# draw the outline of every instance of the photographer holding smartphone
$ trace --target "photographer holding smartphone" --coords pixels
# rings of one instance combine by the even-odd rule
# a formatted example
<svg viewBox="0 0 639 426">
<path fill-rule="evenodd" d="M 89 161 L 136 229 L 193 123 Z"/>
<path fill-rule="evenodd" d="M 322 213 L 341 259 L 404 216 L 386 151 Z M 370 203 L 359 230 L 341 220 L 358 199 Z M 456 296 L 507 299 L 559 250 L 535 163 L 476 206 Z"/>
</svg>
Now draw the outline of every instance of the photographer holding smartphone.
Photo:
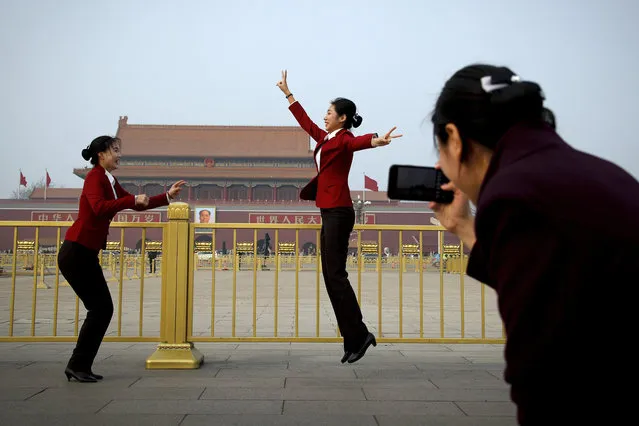
<svg viewBox="0 0 639 426">
<path fill-rule="evenodd" d="M 521 425 L 621 424 L 635 411 L 623 384 L 630 381 L 627 370 L 634 370 L 634 354 L 610 346 L 623 344 L 637 330 L 629 293 L 636 282 L 636 263 L 639 258 L 639 182 L 615 164 L 572 148 L 555 132 L 554 117 L 544 106 L 544 96 L 539 84 L 522 80 L 508 68 L 485 65 L 472 65 L 459 70 L 446 83 L 436 103 L 432 119 L 439 158 L 438 166 L 451 181 L 441 187 L 455 193 L 451 203 L 430 203 L 443 226 L 460 237 L 471 250 L 467 274 L 496 290 L 500 313 L 507 334 L 505 379 L 511 386 L 511 394 Z M 606 264 L 601 263 L 601 247 L 607 248 Z M 476 217 L 472 218 L 469 201 L 477 206 Z"/>
</svg>

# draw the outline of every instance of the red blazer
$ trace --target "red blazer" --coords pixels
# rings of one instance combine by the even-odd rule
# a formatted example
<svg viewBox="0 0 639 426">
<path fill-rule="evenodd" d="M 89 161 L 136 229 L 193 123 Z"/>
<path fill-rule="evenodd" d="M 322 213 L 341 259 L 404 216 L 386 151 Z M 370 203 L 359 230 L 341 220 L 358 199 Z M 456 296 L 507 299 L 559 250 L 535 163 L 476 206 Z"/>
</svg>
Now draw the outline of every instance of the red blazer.
<svg viewBox="0 0 639 426">
<path fill-rule="evenodd" d="M 315 200 L 317 208 L 352 207 L 352 201 L 348 181 L 348 177 L 355 151 L 372 148 L 371 144 L 374 134 L 367 134 L 356 137 L 348 130 L 342 129 L 331 139 L 325 142 L 327 132 L 319 128 L 308 116 L 299 102 L 295 102 L 288 107 L 302 128 L 318 143 L 314 152 L 314 158 L 321 147 L 321 157 L 317 175 L 306 186 L 302 191 L 301 199 Z"/>
<path fill-rule="evenodd" d="M 119 199 L 116 200 L 109 180 L 104 169 L 99 165 L 95 165 L 86 176 L 80 198 L 78 218 L 66 232 L 65 239 L 79 243 L 88 248 L 98 251 L 105 248 L 110 223 L 113 217 L 120 211 L 127 209 L 132 209 L 141 211 L 169 204 L 166 193 L 150 197 L 148 206 L 145 208 L 135 207 L 135 197 L 122 188 L 116 178 L 114 186 Z"/>
</svg>

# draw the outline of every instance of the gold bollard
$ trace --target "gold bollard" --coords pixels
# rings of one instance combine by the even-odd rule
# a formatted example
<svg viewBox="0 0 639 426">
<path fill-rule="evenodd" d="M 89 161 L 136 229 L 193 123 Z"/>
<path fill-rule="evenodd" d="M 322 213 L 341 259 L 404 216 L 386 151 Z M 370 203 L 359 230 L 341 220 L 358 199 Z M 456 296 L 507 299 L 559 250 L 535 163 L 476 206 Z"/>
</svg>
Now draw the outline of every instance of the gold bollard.
<svg viewBox="0 0 639 426">
<path fill-rule="evenodd" d="M 40 278 L 37 283 L 37 288 L 42 289 L 49 289 L 50 287 L 46 284 L 45 279 L 45 267 L 46 267 L 44 255 L 42 255 L 42 257 L 38 259 L 39 268 L 40 268 L 39 278 Z"/>
<path fill-rule="evenodd" d="M 161 336 L 163 343 L 159 344 L 156 350 L 146 361 L 146 369 L 198 369 L 203 361 L 203 356 L 194 346 L 191 342 L 187 342 L 188 306 L 189 298 L 193 296 L 188 293 L 188 283 L 189 269 L 194 259 L 190 256 L 189 237 L 189 228 L 190 208 L 187 203 L 177 202 L 170 204 L 168 210 L 168 223 L 164 233 L 164 244 L 162 258 L 173 259 L 163 266 L 161 313 Z"/>
</svg>

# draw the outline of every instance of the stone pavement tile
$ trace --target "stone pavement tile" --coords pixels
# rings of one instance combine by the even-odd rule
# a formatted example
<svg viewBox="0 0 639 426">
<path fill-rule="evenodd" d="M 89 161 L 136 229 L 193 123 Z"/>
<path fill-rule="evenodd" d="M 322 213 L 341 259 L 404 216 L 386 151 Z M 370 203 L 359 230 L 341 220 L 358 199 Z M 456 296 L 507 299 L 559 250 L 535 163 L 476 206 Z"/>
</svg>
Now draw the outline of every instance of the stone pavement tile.
<svg viewBox="0 0 639 426">
<path fill-rule="evenodd" d="M 107 397 L 101 398 L 86 398 L 79 404 L 71 400 L 66 404 L 60 404 L 55 401 L 35 401 L 31 400 L 21 401 L 0 401 L 0 413 L 9 412 L 27 414 L 37 414 L 41 415 L 56 414 L 69 414 L 73 413 L 94 414 L 107 405 L 111 400 Z"/>
<path fill-rule="evenodd" d="M 4 426 L 41 426 L 45 424 L 49 426 L 128 426 L 178 426 L 185 415 L 138 415 L 122 414 L 104 415 L 100 414 L 96 415 L 92 414 L 46 414 L 46 422 L 43 421 L 44 417 L 37 414 L 6 412 L 0 412 L 0 424 Z"/>
<path fill-rule="evenodd" d="M 261 367 L 221 369 L 219 373 L 216 377 L 221 378 L 239 378 L 262 377 L 319 377 L 356 378 L 351 368 L 340 366 L 326 366 L 317 365 L 304 368 L 275 368 L 271 367 L 259 368 Z"/>
<path fill-rule="evenodd" d="M 133 363 L 125 361 L 116 362 L 106 362 L 93 364 L 93 372 L 104 375 L 106 379 L 112 380 L 118 378 L 131 377 L 135 378 L 144 377 L 170 377 L 191 378 L 196 377 L 200 378 L 207 377 L 213 377 L 218 374 L 220 367 L 224 365 L 223 363 L 218 364 L 203 364 L 200 369 L 186 370 L 180 370 L 178 375 L 176 370 L 149 370 L 145 368 L 145 363 Z"/>
<path fill-rule="evenodd" d="M 100 412 L 102 414 L 281 414 L 282 410 L 282 401 L 258 400 L 247 401 L 243 400 L 116 400 L 104 407 Z"/>
<path fill-rule="evenodd" d="M 346 389 L 339 389 L 328 387 L 312 387 L 308 388 L 286 388 L 282 389 L 266 388 L 208 388 L 199 399 L 225 399 L 248 400 L 303 400 L 310 401 L 317 400 L 334 401 L 357 400 L 365 401 L 365 396 L 361 389 L 354 388 Z"/>
<path fill-rule="evenodd" d="M 472 364 L 485 368 L 498 369 L 505 366 L 505 364 L 503 360 L 499 358 L 495 357 L 471 356 L 464 356 L 465 359 Z"/>
<path fill-rule="evenodd" d="M 505 369 L 503 368 L 487 368 L 483 366 L 481 367 L 484 368 L 486 372 L 495 377 L 501 380 L 504 380 L 504 375 Z"/>
<path fill-rule="evenodd" d="M 287 377 L 288 371 L 287 364 L 279 364 L 280 365 L 250 366 L 241 367 L 236 365 L 229 368 L 221 368 L 215 378 L 234 378 L 238 379 L 247 378 L 282 378 Z"/>
<path fill-rule="evenodd" d="M 461 363 L 442 363 L 425 359 L 421 360 L 414 359 L 412 364 L 416 366 L 419 370 L 426 371 L 438 370 L 443 371 L 464 371 L 476 369 L 482 370 L 495 369 L 503 366 L 503 364 L 475 364 L 465 361 Z"/>
<path fill-rule="evenodd" d="M 456 402 L 460 409 L 469 416 L 478 417 L 482 416 L 495 417 L 505 416 L 508 417 L 516 417 L 516 406 L 511 402 L 497 402 L 493 401 L 487 402 L 476 402 L 463 401 L 459 402 Z"/>
<path fill-rule="evenodd" d="M 303 352 L 309 352 L 313 353 L 318 352 L 339 352 L 343 350 L 343 343 L 291 343 L 290 349 L 292 353 Z"/>
<path fill-rule="evenodd" d="M 505 382 L 482 370 L 463 371 L 425 371 L 424 373 L 433 384 L 440 388 L 490 389 L 505 389 L 507 386 Z"/>
<path fill-rule="evenodd" d="M 394 343 L 392 344 L 388 344 L 392 349 L 397 350 L 403 352 L 412 352 L 423 353 L 438 352 L 446 353 L 454 351 L 449 346 L 441 344 L 427 344 L 427 345 L 419 343 Z"/>
<path fill-rule="evenodd" d="M 363 388 L 367 400 L 394 401 L 392 400 L 431 401 L 489 401 L 510 402 L 510 395 L 508 389 L 439 389 L 429 388 L 425 386 L 411 386 L 407 385 L 403 387 L 389 388 L 381 388 L 372 386 L 364 385 Z"/>
<path fill-rule="evenodd" d="M 9 387 L 0 387 L 0 401 L 20 401 L 25 400 L 39 393 L 44 391 L 47 387 L 19 387 L 11 386 Z"/>
<path fill-rule="evenodd" d="M 423 380 L 427 380 L 422 371 L 418 370 L 414 365 L 407 365 L 401 368 L 394 367 L 380 368 L 373 368 L 369 367 L 365 368 L 355 368 L 354 371 L 358 379 L 375 379 L 379 378 L 400 379 L 404 378 L 411 379 L 423 378 Z"/>
<path fill-rule="evenodd" d="M 503 354 L 504 348 L 504 344 L 478 344 L 465 343 L 461 344 L 445 344 L 445 346 L 454 352 L 492 352 L 496 353 Z"/>
<path fill-rule="evenodd" d="M 247 378 L 240 380 L 233 378 L 205 378 L 198 377 L 186 378 L 175 376 L 173 377 L 145 377 L 135 382 L 131 387 L 133 389 L 140 387 L 147 387 L 156 388 L 160 387 L 169 388 L 187 387 L 185 388 L 204 387 L 246 387 L 251 388 L 255 387 L 266 388 L 284 388 L 285 378 Z"/>
<path fill-rule="evenodd" d="M 340 364 L 341 357 L 343 356 L 343 351 L 335 352 L 330 353 L 324 352 L 312 355 L 311 354 L 307 355 L 299 356 L 292 353 L 288 358 L 289 362 L 289 366 L 323 365 Z"/>
<path fill-rule="evenodd" d="M 231 353 L 226 362 L 231 363 L 288 363 L 289 351 L 275 350 L 253 350 L 251 351 L 236 351 Z M 204 361 L 207 362 L 206 354 L 204 354 L 205 358 Z"/>
<path fill-rule="evenodd" d="M 259 416 L 249 415 L 216 415 L 215 417 L 203 415 L 188 415 L 179 426 L 208 426 L 212 425 L 219 426 L 308 426 L 377 426 L 375 419 L 372 415 L 317 415 L 309 416 L 304 414 L 296 415 L 288 415 L 263 415 Z M 392 426 L 400 425 L 399 423 Z"/>
<path fill-rule="evenodd" d="M 458 368 L 449 368 L 449 365 L 444 366 L 417 364 L 416 365 L 422 373 L 430 378 L 460 378 L 473 379 L 471 378 L 480 379 L 494 379 L 494 376 L 485 369 L 481 367 L 466 364 Z"/>
<path fill-rule="evenodd" d="M 311 369 L 316 366 L 323 366 L 326 368 L 334 368 L 338 370 L 350 369 L 358 371 L 360 370 L 365 372 L 369 371 L 384 370 L 397 370 L 418 371 L 413 362 L 403 362 L 385 361 L 383 358 L 378 362 L 371 363 L 359 362 L 351 364 L 347 363 L 342 364 L 340 361 L 343 354 L 332 357 L 328 360 L 313 362 L 305 360 L 297 361 L 293 360 L 289 362 L 289 369 Z"/>
<path fill-rule="evenodd" d="M 0 377 L 4 377 L 6 373 L 7 374 L 15 374 L 21 369 L 30 364 L 32 362 L 4 362 L 0 364 Z M 0 382 L 0 387 L 2 387 L 4 383 Z"/>
<path fill-rule="evenodd" d="M 251 351 L 263 351 L 267 352 L 276 351 L 287 351 L 291 349 L 291 343 L 285 342 L 281 343 L 273 342 L 244 342 L 236 346 L 236 352 Z"/>
<path fill-rule="evenodd" d="M 180 400 L 185 399 L 194 400 L 199 399 L 206 389 L 204 387 L 194 388 L 179 387 L 171 388 L 164 387 L 158 388 L 148 388 L 142 387 L 132 388 L 104 387 L 99 384 L 96 386 L 69 386 L 64 389 L 58 388 L 49 388 L 30 398 L 30 401 L 44 401 L 64 403 L 94 398 L 106 398 L 114 400 L 168 399 L 175 400 Z M 175 378 L 176 381 L 180 379 Z"/>
<path fill-rule="evenodd" d="M 41 351 L 37 352 L 33 351 L 3 351 L 1 357 L 4 362 L 9 362 L 22 363 L 26 360 L 33 362 L 58 362 L 61 360 L 67 360 L 70 353 L 57 351 L 45 351 Z M 100 361 L 106 357 L 102 354 L 98 354 L 95 361 Z"/>
<path fill-rule="evenodd" d="M 285 360 L 262 362 L 257 361 L 253 362 L 247 361 L 230 361 L 219 363 L 206 363 L 206 359 L 200 368 L 200 370 L 209 366 L 213 366 L 219 369 L 265 369 L 269 368 L 278 369 L 287 369 L 289 362 Z"/>
<path fill-rule="evenodd" d="M 357 388 L 361 388 L 367 386 L 385 388 L 410 387 L 410 386 L 423 387 L 435 389 L 435 385 L 427 380 L 427 378 L 421 379 L 408 378 L 394 379 L 381 379 L 377 378 L 371 379 L 326 378 L 286 378 L 286 388 L 321 387 L 346 388 L 346 389 Z"/>
<path fill-rule="evenodd" d="M 517 426 L 516 420 L 512 418 L 465 417 L 441 416 L 434 416 L 428 415 L 424 416 L 406 415 L 375 415 L 379 426 L 470 426 Z"/>
<path fill-rule="evenodd" d="M 408 352 L 401 351 L 407 360 L 411 360 L 415 363 L 431 363 L 439 365 L 446 364 L 470 364 L 470 361 L 460 354 L 431 352 L 426 354 L 412 351 Z"/>
<path fill-rule="evenodd" d="M 310 416 L 318 414 L 344 414 L 373 415 L 382 414 L 391 415 L 400 412 L 404 412 L 414 414 L 423 414 L 443 416 L 462 416 L 466 415 L 452 402 L 424 402 L 402 401 L 285 401 L 284 404 L 283 414 L 306 414 Z"/>
<path fill-rule="evenodd" d="M 105 376 L 105 380 L 100 383 L 79 383 L 74 380 L 69 382 L 64 374 L 64 365 L 61 365 L 56 368 L 48 368 L 25 371 L 24 369 L 13 371 L 7 371 L 3 372 L 2 380 L 0 383 L 0 388 L 17 387 L 38 387 L 47 388 L 51 387 L 62 388 L 69 386 L 90 386 L 92 385 L 104 387 L 113 387 L 126 388 L 139 380 L 139 376 Z M 96 372 L 101 371 L 96 368 Z"/>
</svg>

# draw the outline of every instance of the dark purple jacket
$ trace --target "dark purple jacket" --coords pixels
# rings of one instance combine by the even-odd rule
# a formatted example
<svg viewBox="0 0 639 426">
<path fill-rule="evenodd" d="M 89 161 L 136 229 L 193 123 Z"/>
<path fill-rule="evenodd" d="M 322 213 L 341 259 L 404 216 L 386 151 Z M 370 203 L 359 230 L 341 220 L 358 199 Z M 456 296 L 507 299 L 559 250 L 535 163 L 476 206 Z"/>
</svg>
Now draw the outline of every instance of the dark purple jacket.
<svg viewBox="0 0 639 426">
<path fill-rule="evenodd" d="M 507 332 L 505 380 L 510 383 L 513 401 L 518 404 L 519 418 L 533 418 L 535 409 L 552 406 L 553 395 L 566 406 L 570 394 L 588 406 L 588 393 L 617 392 L 616 384 L 624 380 L 624 371 L 636 362 L 628 349 L 617 350 L 615 345 L 622 345 L 637 334 L 636 306 L 637 268 L 639 261 L 639 182 L 615 164 L 571 148 L 551 127 L 520 124 L 510 129 L 498 144 L 480 191 L 475 224 L 477 241 L 471 252 L 467 274 L 497 290 L 500 313 Z"/>
</svg>

